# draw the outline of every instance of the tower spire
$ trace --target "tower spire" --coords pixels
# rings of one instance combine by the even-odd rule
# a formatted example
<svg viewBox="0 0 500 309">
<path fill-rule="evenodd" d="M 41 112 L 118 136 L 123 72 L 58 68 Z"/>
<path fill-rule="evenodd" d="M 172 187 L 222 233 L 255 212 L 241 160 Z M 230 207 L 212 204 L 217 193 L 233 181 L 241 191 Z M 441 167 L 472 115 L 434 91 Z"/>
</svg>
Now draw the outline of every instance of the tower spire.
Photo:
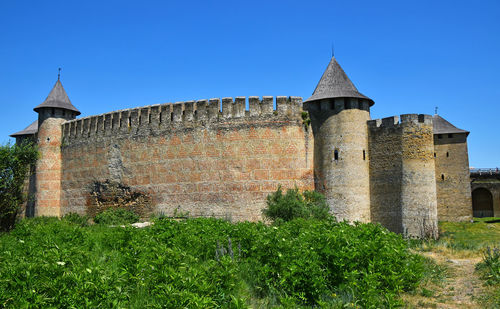
<svg viewBox="0 0 500 309">
<path fill-rule="evenodd" d="M 61 69 L 59 66 L 58 71 L 58 80 L 60 80 L 60 75 Z"/>
</svg>

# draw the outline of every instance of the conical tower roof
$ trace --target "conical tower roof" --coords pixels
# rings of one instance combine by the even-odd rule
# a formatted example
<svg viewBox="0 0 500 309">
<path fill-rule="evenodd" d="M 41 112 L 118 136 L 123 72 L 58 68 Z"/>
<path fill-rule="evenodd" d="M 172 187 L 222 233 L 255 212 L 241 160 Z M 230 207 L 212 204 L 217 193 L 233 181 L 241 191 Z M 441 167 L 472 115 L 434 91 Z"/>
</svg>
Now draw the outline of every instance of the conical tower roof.
<svg viewBox="0 0 500 309">
<path fill-rule="evenodd" d="M 66 93 L 59 78 L 51 91 L 48 96 L 43 103 L 34 108 L 34 111 L 38 112 L 39 109 L 47 107 L 54 108 L 59 108 L 68 110 L 76 112 L 76 115 L 81 115 L 80 111 L 73 106 Z"/>
<path fill-rule="evenodd" d="M 36 120 L 27 127 L 21 131 L 14 133 L 9 136 L 13 137 L 17 137 L 20 136 L 36 134 L 38 131 L 38 120 Z"/>
<path fill-rule="evenodd" d="M 333 56 L 321 78 L 312 96 L 304 102 L 309 102 L 323 99 L 344 97 L 349 98 L 359 98 L 368 100 L 371 107 L 374 103 L 373 100 L 360 93 L 345 73 L 334 57 Z"/>
<path fill-rule="evenodd" d="M 433 115 L 433 128 L 434 134 L 445 134 L 460 133 L 464 133 L 467 135 L 471 132 L 464 130 L 463 130 L 456 127 L 446 120 L 437 114 Z"/>
</svg>

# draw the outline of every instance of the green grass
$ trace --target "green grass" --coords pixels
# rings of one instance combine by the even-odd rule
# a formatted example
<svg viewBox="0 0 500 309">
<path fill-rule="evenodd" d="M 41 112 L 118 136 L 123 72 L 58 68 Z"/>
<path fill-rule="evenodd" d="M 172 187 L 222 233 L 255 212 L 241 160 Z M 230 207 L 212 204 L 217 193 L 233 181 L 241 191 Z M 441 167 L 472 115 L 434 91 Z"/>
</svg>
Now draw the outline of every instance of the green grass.
<svg viewBox="0 0 500 309">
<path fill-rule="evenodd" d="M 400 293 L 415 289 L 422 278 L 425 268 L 423 258 L 410 252 L 404 239 L 377 225 L 369 224 L 350 225 L 329 220 L 312 220 L 298 219 L 275 226 L 246 222 L 233 224 L 217 219 L 157 220 L 153 226 L 141 230 L 130 227 L 115 227 L 97 224 L 86 227 L 85 220 L 72 216 L 60 220 L 53 218 L 39 218 L 23 220 L 10 233 L 0 235 L 0 307 L 15 308 L 33 307 L 74 308 L 245 308 L 249 306 L 262 307 L 312 307 L 341 308 L 345 306 L 368 308 L 393 307 L 401 305 Z"/>
<path fill-rule="evenodd" d="M 440 248 L 443 250 L 460 251 L 464 254 L 477 254 L 480 250 L 484 250 L 488 247 L 500 247 L 500 223 L 485 223 L 493 218 L 482 218 L 480 219 L 475 219 L 473 223 L 469 222 L 439 222 L 439 228 L 440 236 L 438 240 L 411 240 L 412 246 L 420 249 L 424 251 L 432 250 L 436 248 Z"/>
</svg>

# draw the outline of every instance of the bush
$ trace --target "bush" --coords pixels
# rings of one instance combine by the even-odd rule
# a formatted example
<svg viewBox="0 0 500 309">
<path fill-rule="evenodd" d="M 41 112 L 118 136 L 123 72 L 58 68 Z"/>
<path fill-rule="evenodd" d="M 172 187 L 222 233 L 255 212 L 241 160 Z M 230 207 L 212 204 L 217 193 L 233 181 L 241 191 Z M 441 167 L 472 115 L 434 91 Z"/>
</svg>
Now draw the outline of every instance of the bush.
<svg viewBox="0 0 500 309">
<path fill-rule="evenodd" d="M 483 261 L 477 264 L 476 269 L 482 272 L 482 278 L 486 280 L 487 283 L 492 285 L 495 284 L 500 284 L 500 248 L 493 248 L 487 247 L 486 252 L 485 250 Z"/>
<path fill-rule="evenodd" d="M 305 191 L 301 194 L 297 188 L 287 190 L 286 194 L 283 195 L 281 185 L 275 193 L 268 195 L 267 200 L 267 206 L 263 211 L 264 216 L 275 222 L 282 221 L 289 221 L 298 218 L 304 218 L 325 219 L 329 217 L 329 208 L 323 195 L 315 191 Z"/>
<path fill-rule="evenodd" d="M 62 217 L 62 220 L 64 220 L 71 223 L 82 226 L 88 226 L 89 224 L 89 217 L 85 215 L 81 215 L 76 213 L 68 213 Z"/>
<path fill-rule="evenodd" d="M 18 214 L 21 208 L 22 203 L 25 201 L 26 197 L 24 193 L 24 182 L 31 168 L 35 163 L 38 157 L 38 153 L 35 146 L 31 143 L 26 142 L 20 145 L 13 145 L 7 144 L 0 147 L 0 230 L 7 231 L 13 228 Z"/>
<path fill-rule="evenodd" d="M 179 221 L 158 219 L 154 225 L 143 229 L 126 228 L 111 228 L 101 225 L 82 227 L 65 220 L 41 217 L 22 220 L 11 233 L 0 236 L 0 307 L 13 308 L 95 308 L 241 308 L 247 305 L 294 308 L 306 305 L 316 307 L 339 308 L 392 308 L 399 305 L 398 293 L 414 288 L 422 276 L 422 258 L 410 252 L 403 238 L 377 225 L 369 224 L 350 225 L 344 222 L 338 223 L 333 220 L 296 219 L 277 226 L 246 222 L 232 224 L 226 221 L 208 218 L 191 219 Z"/>
<path fill-rule="evenodd" d="M 135 223 L 139 220 L 139 216 L 133 212 L 122 208 L 118 208 L 114 209 L 110 208 L 105 210 L 94 217 L 94 222 L 98 224 L 109 225 L 115 225 Z"/>
</svg>

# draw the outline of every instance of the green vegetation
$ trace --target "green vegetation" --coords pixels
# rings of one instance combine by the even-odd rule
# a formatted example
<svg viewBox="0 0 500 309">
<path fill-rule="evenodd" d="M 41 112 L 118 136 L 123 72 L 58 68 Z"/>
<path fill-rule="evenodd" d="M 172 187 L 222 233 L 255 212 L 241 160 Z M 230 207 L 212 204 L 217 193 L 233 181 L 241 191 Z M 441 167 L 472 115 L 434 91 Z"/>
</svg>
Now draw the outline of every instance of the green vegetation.
<svg viewBox="0 0 500 309">
<path fill-rule="evenodd" d="M 0 307 L 16 308 L 27 307 L 166 308 L 206 308 L 210 307 L 241 308 L 249 306 L 269 307 L 281 305 L 285 307 L 316 306 L 339 308 L 346 306 L 369 308 L 391 307 L 399 305 L 398 294 L 414 289 L 418 285 L 424 271 L 423 258 L 409 252 L 405 239 L 377 225 L 369 224 L 351 225 L 333 220 L 296 219 L 276 226 L 245 222 L 235 224 L 215 219 L 191 219 L 179 221 L 160 219 L 151 227 L 140 229 L 129 227 L 112 227 L 99 224 L 86 226 L 86 218 L 78 219 L 76 214 L 61 219 L 42 217 L 22 220 L 11 232 L 0 235 Z"/>
<path fill-rule="evenodd" d="M 7 231 L 13 228 L 22 203 L 25 201 L 26 197 L 23 192 L 24 182 L 27 176 L 31 166 L 35 163 L 38 157 L 38 153 L 35 146 L 30 143 L 24 143 L 20 145 L 12 145 L 8 144 L 0 146 L 0 231 Z"/>
<path fill-rule="evenodd" d="M 118 225 L 134 223 L 139 221 L 139 216 L 133 212 L 129 210 L 121 208 L 109 208 L 97 214 L 94 218 L 94 222 L 98 224 L 109 225 Z"/>
<path fill-rule="evenodd" d="M 311 218 L 323 220 L 330 217 L 329 208 L 323 195 L 315 191 L 305 191 L 301 194 L 298 188 L 288 189 L 284 195 L 280 186 L 275 193 L 271 194 L 267 197 L 267 207 L 263 211 L 264 216 L 277 223 L 289 221 L 298 218 L 302 218 L 306 219 Z"/>
<path fill-rule="evenodd" d="M 430 240 L 414 240 L 412 245 L 426 251 L 436 248 L 440 248 L 441 250 L 462 251 L 463 254 L 473 253 L 491 247 L 500 246 L 500 223 L 487 223 L 483 220 L 477 220 L 473 223 L 469 222 L 439 222 L 440 237 L 438 241 Z"/>
</svg>

